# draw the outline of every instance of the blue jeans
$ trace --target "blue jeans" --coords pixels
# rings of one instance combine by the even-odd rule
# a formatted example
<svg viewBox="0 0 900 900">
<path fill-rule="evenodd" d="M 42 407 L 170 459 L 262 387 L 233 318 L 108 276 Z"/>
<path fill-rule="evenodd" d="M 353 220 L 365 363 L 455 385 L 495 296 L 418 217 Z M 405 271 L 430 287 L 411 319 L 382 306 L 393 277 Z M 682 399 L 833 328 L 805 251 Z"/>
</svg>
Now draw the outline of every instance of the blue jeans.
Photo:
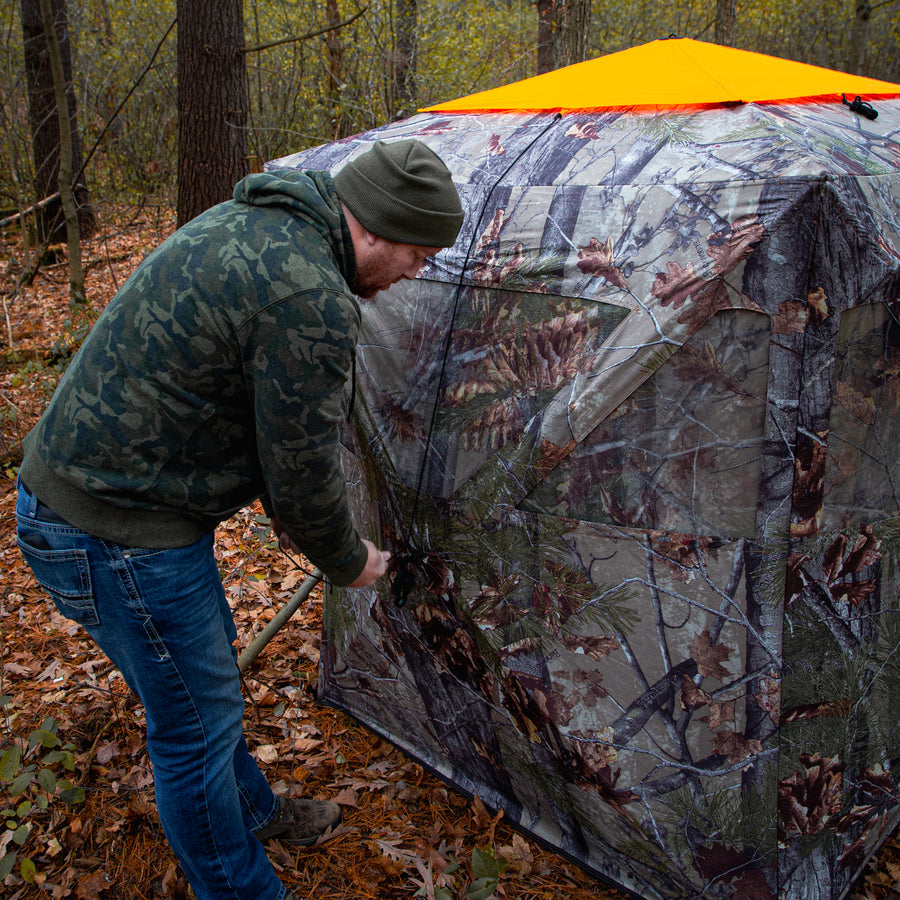
<svg viewBox="0 0 900 900">
<path fill-rule="evenodd" d="M 277 810 L 278 801 L 247 748 L 242 728 L 244 706 L 233 643 L 237 634 L 214 559 L 211 534 L 186 547 L 162 550 L 127 548 L 75 529 L 38 501 L 20 482 L 17 508 L 18 546 L 39 581 L 63 615 L 81 624 L 117 667 L 146 710 L 148 752 L 153 765 L 156 800 L 163 829 L 199 900 L 280 900 L 286 892 L 253 832 L 268 823 Z"/>
</svg>

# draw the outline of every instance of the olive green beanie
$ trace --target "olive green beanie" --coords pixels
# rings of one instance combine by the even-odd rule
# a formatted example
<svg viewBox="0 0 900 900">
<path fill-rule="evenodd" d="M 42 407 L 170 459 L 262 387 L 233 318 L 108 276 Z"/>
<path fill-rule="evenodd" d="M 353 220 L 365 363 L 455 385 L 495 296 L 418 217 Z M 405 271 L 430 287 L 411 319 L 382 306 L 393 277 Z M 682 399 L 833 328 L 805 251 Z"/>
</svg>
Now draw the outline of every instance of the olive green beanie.
<svg viewBox="0 0 900 900">
<path fill-rule="evenodd" d="M 344 165 L 334 177 L 334 184 L 339 198 L 367 231 L 392 242 L 428 247 L 452 247 L 462 225 L 463 213 L 458 194 L 447 167 L 437 154 L 424 144 L 415 140 L 402 140 L 393 143 L 377 142 L 370 149 Z"/>
</svg>

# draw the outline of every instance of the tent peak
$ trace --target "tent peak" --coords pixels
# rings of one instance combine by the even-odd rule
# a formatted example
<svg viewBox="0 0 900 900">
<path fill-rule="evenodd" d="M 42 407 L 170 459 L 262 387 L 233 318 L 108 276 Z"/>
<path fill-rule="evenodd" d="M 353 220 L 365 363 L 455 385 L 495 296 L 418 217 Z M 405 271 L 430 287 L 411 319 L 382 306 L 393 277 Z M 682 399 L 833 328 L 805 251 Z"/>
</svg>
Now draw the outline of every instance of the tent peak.
<svg viewBox="0 0 900 900">
<path fill-rule="evenodd" d="M 844 95 L 866 99 L 900 95 L 900 85 L 754 52 L 673 35 L 510 84 L 425 108 L 426 112 L 567 112 L 639 107 L 660 108 L 806 100 L 841 100 Z"/>
</svg>

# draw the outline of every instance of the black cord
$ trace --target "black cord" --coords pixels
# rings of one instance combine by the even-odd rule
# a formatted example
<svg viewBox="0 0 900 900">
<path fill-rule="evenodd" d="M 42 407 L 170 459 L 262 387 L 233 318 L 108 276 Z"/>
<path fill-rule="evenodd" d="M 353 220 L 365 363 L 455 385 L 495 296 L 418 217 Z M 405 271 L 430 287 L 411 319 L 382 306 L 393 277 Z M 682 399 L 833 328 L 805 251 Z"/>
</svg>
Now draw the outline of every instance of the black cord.
<svg viewBox="0 0 900 900">
<path fill-rule="evenodd" d="M 861 100 L 861 96 L 857 96 L 853 101 L 848 101 L 846 95 L 842 95 L 842 103 L 850 108 L 850 110 L 871 120 L 876 120 L 878 113 L 871 104 Z"/>
<path fill-rule="evenodd" d="M 439 377 L 415 493 L 409 529 L 404 529 L 409 553 L 398 558 L 393 584 L 395 601 L 398 606 L 403 606 L 416 580 L 410 569 L 410 565 L 423 559 L 424 554 L 415 547 L 412 536 L 415 526 L 428 455 L 432 441 L 451 343 L 465 276 L 468 266 L 472 259 L 474 247 L 482 231 L 482 224 L 491 196 L 521 159 L 550 129 L 561 117 L 561 113 L 557 113 L 550 121 L 520 152 L 494 182 L 484 199 L 456 285 L 451 315 L 446 337 Z"/>
</svg>

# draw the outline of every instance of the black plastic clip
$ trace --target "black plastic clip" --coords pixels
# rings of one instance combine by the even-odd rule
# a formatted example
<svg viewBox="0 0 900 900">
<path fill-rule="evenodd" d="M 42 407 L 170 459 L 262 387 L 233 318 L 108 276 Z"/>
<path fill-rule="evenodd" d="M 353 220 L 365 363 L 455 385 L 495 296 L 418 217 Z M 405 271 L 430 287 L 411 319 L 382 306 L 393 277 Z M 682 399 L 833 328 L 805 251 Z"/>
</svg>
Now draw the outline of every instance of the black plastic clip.
<svg viewBox="0 0 900 900">
<path fill-rule="evenodd" d="M 420 562 L 424 557 L 422 551 L 416 550 L 399 558 L 395 572 L 392 579 L 392 589 L 396 607 L 403 607 L 406 603 L 408 597 L 416 582 L 415 574 L 410 569 L 411 565 Z"/>
<path fill-rule="evenodd" d="M 846 95 L 842 95 L 842 103 L 848 106 L 850 110 L 871 120 L 876 120 L 878 113 L 871 104 L 863 101 L 859 95 L 852 101 L 847 100 Z"/>
</svg>

